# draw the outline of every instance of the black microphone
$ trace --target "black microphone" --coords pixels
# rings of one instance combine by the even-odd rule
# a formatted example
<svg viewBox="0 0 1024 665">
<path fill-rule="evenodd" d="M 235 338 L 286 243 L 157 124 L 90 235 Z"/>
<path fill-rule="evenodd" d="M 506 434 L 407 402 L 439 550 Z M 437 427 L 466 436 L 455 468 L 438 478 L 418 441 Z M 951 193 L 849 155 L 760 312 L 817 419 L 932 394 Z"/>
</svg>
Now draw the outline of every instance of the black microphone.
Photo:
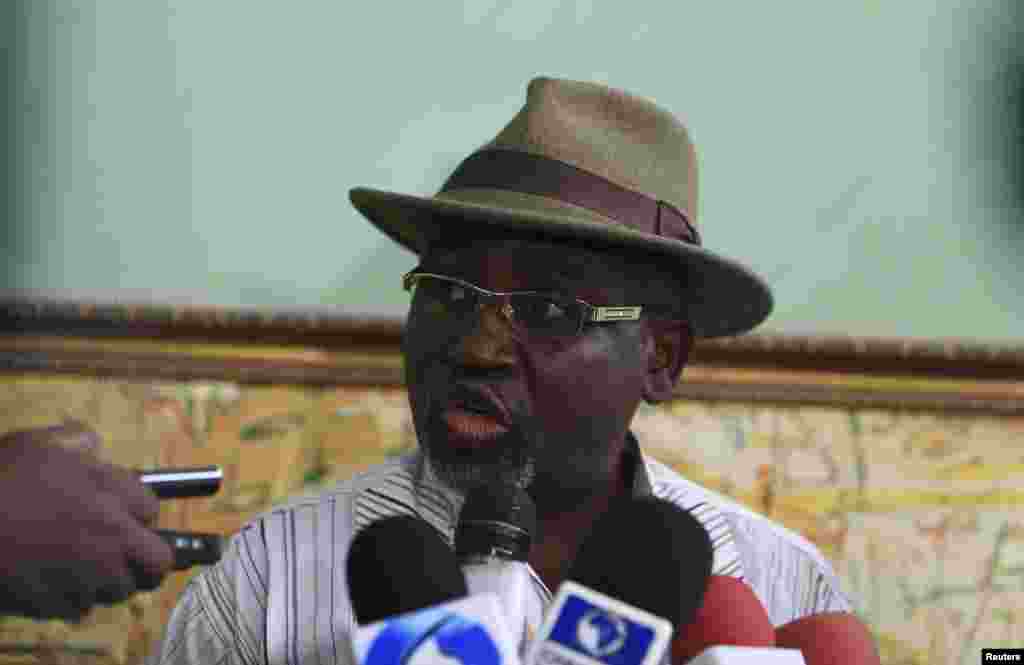
<svg viewBox="0 0 1024 665">
<path fill-rule="evenodd" d="M 566 662 L 602 665 L 613 661 L 619 665 L 656 665 L 666 658 L 675 628 L 692 620 L 703 600 L 712 566 L 713 550 L 708 532 L 689 512 L 663 500 L 646 497 L 617 500 L 596 522 L 578 550 L 567 579 L 559 589 L 537 639 L 528 652 L 526 665 L 555 665 Z"/>
<path fill-rule="evenodd" d="M 466 582 L 451 550 L 437 531 L 424 521 L 410 516 L 395 516 L 375 521 L 356 534 L 349 550 L 347 565 L 347 578 L 352 605 L 358 623 L 364 624 L 460 598 L 467 594 Z"/>
<path fill-rule="evenodd" d="M 536 526 L 536 508 L 531 498 L 523 489 L 513 484 L 498 484 L 483 484 L 468 492 L 459 515 L 454 540 L 456 556 L 461 563 L 496 559 L 508 561 L 526 561 Z"/>
<path fill-rule="evenodd" d="M 356 534 L 349 552 L 347 570 L 352 605 L 359 625 L 351 636 L 351 652 L 356 665 L 407 665 L 412 662 L 422 665 L 449 665 L 454 662 L 496 665 L 519 665 L 514 637 L 508 631 L 497 596 L 489 593 L 466 596 L 467 586 L 454 554 L 437 531 L 419 519 L 406 516 L 381 519 Z"/>
<path fill-rule="evenodd" d="M 713 560 L 713 547 L 707 530 L 690 512 L 667 501 L 651 497 L 619 500 L 598 520 L 579 548 L 568 575 L 570 580 L 666 619 L 675 627 L 692 622 L 701 606 L 711 573 Z"/>
</svg>

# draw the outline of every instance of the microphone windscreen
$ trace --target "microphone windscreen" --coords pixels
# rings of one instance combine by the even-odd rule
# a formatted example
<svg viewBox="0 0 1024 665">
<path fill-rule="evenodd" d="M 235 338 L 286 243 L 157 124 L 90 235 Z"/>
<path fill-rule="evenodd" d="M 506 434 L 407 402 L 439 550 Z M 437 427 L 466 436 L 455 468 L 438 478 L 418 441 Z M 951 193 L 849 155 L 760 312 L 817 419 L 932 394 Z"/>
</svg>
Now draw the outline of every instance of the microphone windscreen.
<svg viewBox="0 0 1024 665">
<path fill-rule="evenodd" d="M 468 492 L 459 515 L 459 522 L 490 520 L 504 522 L 531 533 L 536 529 L 536 506 L 526 491 L 519 486 L 509 483 L 488 483 L 476 487 Z"/>
<path fill-rule="evenodd" d="M 468 492 L 460 512 L 456 527 L 454 541 L 457 560 L 463 562 L 478 556 L 492 556 L 508 560 L 525 561 L 528 557 L 536 525 L 536 507 L 529 495 L 521 487 L 511 484 L 494 483 L 479 486 Z"/>
<path fill-rule="evenodd" d="M 779 627 L 775 632 L 776 645 L 783 648 L 800 649 L 807 665 L 822 665 L 835 662 L 854 663 L 861 665 L 879 664 L 880 660 L 873 637 L 865 624 L 852 614 L 835 612 L 812 615 L 798 619 Z"/>
<path fill-rule="evenodd" d="M 727 576 L 713 575 L 709 580 L 703 603 L 697 612 L 694 621 L 678 629 L 672 643 L 672 663 L 679 665 L 686 663 L 711 646 L 776 647 L 775 631 L 767 612 L 751 589 L 739 579 Z"/>
<path fill-rule="evenodd" d="M 438 532 L 424 521 L 410 516 L 396 516 L 375 521 L 356 534 L 349 551 L 346 570 L 350 596 L 357 623 L 365 624 L 462 597 L 467 594 L 466 582 L 452 551 Z"/>
<path fill-rule="evenodd" d="M 595 523 L 590 533 L 583 539 L 569 572 L 568 579 L 601 593 L 665 619 L 675 627 L 691 621 L 702 601 L 711 569 L 713 552 L 709 535 L 697 519 L 687 511 L 669 502 L 651 497 L 617 500 Z"/>
</svg>

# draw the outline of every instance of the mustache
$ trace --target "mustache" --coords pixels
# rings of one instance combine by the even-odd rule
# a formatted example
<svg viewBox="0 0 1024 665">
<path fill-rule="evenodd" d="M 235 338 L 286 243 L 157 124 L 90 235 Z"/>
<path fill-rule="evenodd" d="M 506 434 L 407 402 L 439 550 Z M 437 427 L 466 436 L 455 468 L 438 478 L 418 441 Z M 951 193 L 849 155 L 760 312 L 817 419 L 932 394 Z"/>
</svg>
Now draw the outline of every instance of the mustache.
<svg viewBox="0 0 1024 665">
<path fill-rule="evenodd" d="M 531 419 L 520 410 L 510 411 L 510 424 L 507 432 L 502 434 L 491 444 L 481 449 L 467 450 L 447 445 L 447 430 L 441 416 L 443 409 L 432 409 L 427 418 L 427 429 L 423 449 L 431 464 L 448 485 L 463 491 L 468 491 L 482 484 L 497 482 L 510 483 L 526 489 L 531 485 L 535 476 L 540 449 L 538 432 L 530 423 Z"/>
<path fill-rule="evenodd" d="M 501 421 L 508 431 L 499 435 L 494 445 L 488 445 L 481 453 L 488 451 L 536 450 L 541 437 L 533 418 L 519 409 L 512 408 L 505 411 L 507 417 Z M 446 447 L 447 437 L 447 427 L 442 416 L 451 402 L 441 401 L 431 405 L 425 418 L 429 433 L 427 441 L 428 447 L 436 450 L 440 447 Z"/>
</svg>

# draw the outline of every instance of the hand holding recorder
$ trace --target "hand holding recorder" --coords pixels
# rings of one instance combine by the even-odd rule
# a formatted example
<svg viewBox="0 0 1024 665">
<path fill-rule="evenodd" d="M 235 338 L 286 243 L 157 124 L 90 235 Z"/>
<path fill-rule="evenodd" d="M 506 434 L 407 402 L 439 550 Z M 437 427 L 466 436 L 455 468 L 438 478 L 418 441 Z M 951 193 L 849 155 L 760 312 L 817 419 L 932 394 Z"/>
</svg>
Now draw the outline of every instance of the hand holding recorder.
<svg viewBox="0 0 1024 665">
<path fill-rule="evenodd" d="M 96 604 L 110 605 L 124 600 L 134 593 L 156 589 L 170 570 L 197 562 L 209 563 L 219 555 L 219 544 L 206 535 L 153 531 L 159 510 L 157 498 L 160 493 L 184 496 L 178 479 L 159 474 L 142 474 L 101 462 L 82 452 L 60 445 L 70 438 L 90 437 L 93 448 L 99 439 L 95 433 L 74 423 L 57 427 L 11 432 L 0 437 L 0 614 L 14 614 L 41 619 L 79 620 Z M 219 469 L 214 473 L 189 491 L 201 493 L 214 493 L 219 486 Z M 147 480 L 163 488 L 156 492 L 146 488 Z M 181 549 L 203 554 L 182 557 Z"/>
</svg>

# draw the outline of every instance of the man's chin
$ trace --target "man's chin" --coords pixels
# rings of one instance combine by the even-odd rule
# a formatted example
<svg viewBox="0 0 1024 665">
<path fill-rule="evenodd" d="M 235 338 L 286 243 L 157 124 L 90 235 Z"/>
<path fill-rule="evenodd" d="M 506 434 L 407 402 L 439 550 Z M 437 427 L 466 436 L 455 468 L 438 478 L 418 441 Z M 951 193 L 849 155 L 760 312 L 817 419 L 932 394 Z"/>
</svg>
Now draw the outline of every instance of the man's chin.
<svg viewBox="0 0 1024 665">
<path fill-rule="evenodd" d="M 482 445 L 463 445 L 463 442 L 451 440 L 447 431 L 436 422 L 427 441 L 423 442 L 422 449 L 428 462 L 437 478 L 453 489 L 464 492 L 480 485 L 502 482 L 515 484 L 524 488 L 531 478 L 533 465 L 521 438 L 513 431 L 500 436 Z"/>
<path fill-rule="evenodd" d="M 477 455 L 464 455 L 454 456 L 430 454 L 429 450 L 425 456 L 436 477 L 452 489 L 462 492 L 466 492 L 484 484 L 512 484 L 526 488 L 532 479 L 532 464 L 525 462 L 513 462 L 509 460 L 485 455 L 483 459 L 474 459 Z"/>
<path fill-rule="evenodd" d="M 571 486 L 564 481 L 545 475 L 538 476 L 533 463 L 529 462 L 520 465 L 484 464 L 475 464 L 464 461 L 439 460 L 427 454 L 427 460 L 436 478 L 455 491 L 465 493 L 483 485 L 510 484 L 523 488 L 533 499 L 541 513 L 556 513 L 577 509 L 594 495 L 596 483 L 582 483 L 577 486 Z"/>
<path fill-rule="evenodd" d="M 433 435 L 423 441 L 421 448 L 435 477 L 451 489 L 463 493 L 485 484 L 512 484 L 524 488 L 531 496 L 541 512 L 557 513 L 578 507 L 608 484 L 607 471 L 587 468 L 586 460 L 552 459 L 535 438 L 531 446 L 516 429 L 483 447 L 451 445 L 444 428 L 431 428 Z"/>
<path fill-rule="evenodd" d="M 526 490 L 535 503 L 539 515 L 554 515 L 579 509 L 597 494 L 594 486 L 580 486 L 572 487 L 562 483 L 552 482 L 536 478 Z"/>
</svg>

